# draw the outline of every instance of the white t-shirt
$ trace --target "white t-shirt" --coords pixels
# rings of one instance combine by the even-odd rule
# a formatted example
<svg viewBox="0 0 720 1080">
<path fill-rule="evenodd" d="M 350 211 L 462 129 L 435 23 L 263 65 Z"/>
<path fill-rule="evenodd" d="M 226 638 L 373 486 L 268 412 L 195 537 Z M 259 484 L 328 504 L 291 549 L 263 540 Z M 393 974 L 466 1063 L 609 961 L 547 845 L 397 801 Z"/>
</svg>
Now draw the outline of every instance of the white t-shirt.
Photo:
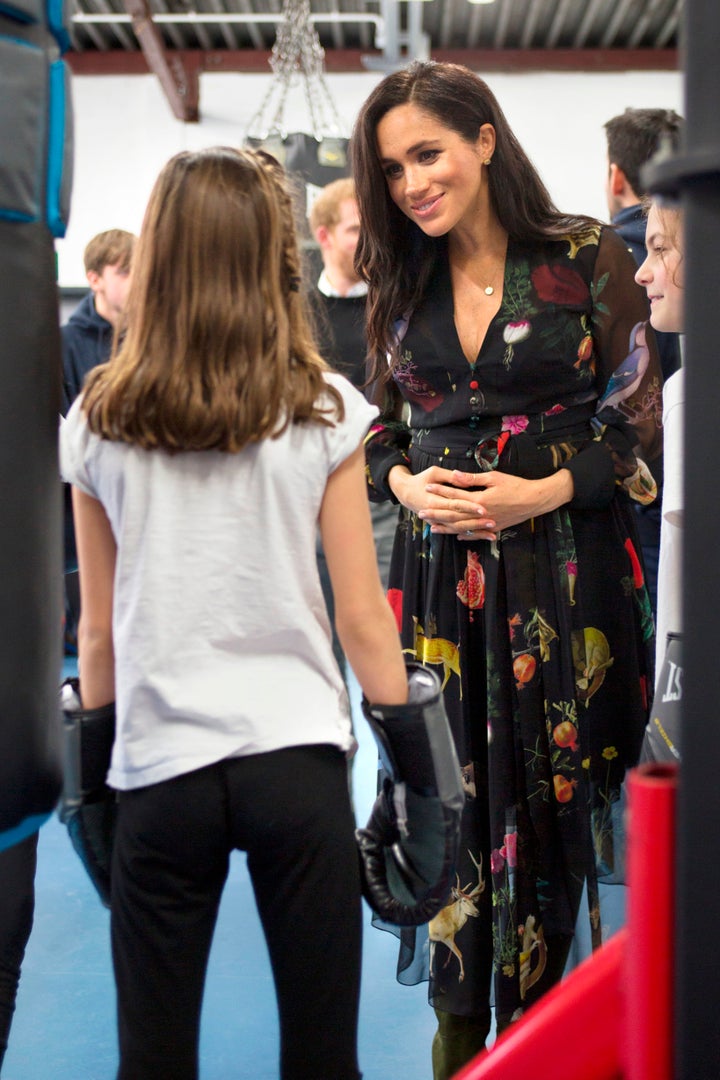
<svg viewBox="0 0 720 1080">
<path fill-rule="evenodd" d="M 328 475 L 357 448 L 377 411 L 341 376 L 327 373 L 326 380 L 338 388 L 345 404 L 345 419 L 334 427 L 311 424 L 291 425 L 280 438 L 249 445 L 239 455 L 212 451 L 171 454 L 101 439 L 89 431 L 77 399 L 60 431 L 62 477 L 102 503 L 118 546 L 114 588 L 113 633 L 115 650 L 117 731 L 108 783 L 122 791 L 159 782 L 232 756 L 262 753 L 293 745 L 331 743 L 346 751 L 352 744 L 347 695 L 332 652 L 331 633 L 316 566 L 315 539 L 318 516 Z"/>
<path fill-rule="evenodd" d="M 664 480 L 658 574 L 657 631 L 656 642 L 656 671 L 659 676 L 664 656 L 669 632 L 682 632 L 682 590 L 683 478 L 684 384 L 684 369 L 680 369 L 669 378 L 663 387 L 663 446 Z"/>
</svg>

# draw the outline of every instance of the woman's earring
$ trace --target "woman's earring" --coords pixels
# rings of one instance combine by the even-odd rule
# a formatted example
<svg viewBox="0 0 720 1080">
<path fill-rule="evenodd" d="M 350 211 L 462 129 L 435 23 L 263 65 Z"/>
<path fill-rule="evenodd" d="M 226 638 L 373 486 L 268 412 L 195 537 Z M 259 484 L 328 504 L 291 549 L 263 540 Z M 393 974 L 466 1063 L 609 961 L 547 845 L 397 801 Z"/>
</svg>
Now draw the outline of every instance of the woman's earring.
<svg viewBox="0 0 720 1080">
<path fill-rule="evenodd" d="M 489 157 L 485 159 L 484 158 L 483 165 L 488 166 L 492 165 L 491 164 L 492 159 Z"/>
</svg>

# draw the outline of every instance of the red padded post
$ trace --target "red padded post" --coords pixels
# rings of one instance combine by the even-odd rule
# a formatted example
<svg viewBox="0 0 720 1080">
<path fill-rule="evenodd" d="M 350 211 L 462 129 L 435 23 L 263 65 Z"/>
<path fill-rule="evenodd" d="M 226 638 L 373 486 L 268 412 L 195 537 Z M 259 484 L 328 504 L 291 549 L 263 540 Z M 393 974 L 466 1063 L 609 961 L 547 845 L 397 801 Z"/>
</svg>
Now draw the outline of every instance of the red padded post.
<svg viewBox="0 0 720 1080">
<path fill-rule="evenodd" d="M 677 765 L 645 764 L 632 771 L 628 783 L 628 809 L 629 817 L 627 943 L 624 976 L 627 1013 L 622 1057 L 625 1080 L 673 1080 L 673 976 L 675 815 L 678 774 Z"/>
<path fill-rule="evenodd" d="M 483 1052 L 456 1074 L 454 1080 L 555 1080 L 561 1076 L 571 1080 L 613 1080 L 620 1075 L 621 1028 L 624 1008 L 622 980 L 626 935 L 624 928 L 568 975 L 498 1039 L 491 1050 Z"/>
<path fill-rule="evenodd" d="M 554 1080 L 560 1075 L 575 1080 L 672 1080 L 672 1033 L 675 809 L 678 766 L 646 764 L 632 771 L 628 780 L 628 924 L 540 1000 L 487 1051 L 481 1053 L 456 1074 L 453 1080 Z"/>
</svg>

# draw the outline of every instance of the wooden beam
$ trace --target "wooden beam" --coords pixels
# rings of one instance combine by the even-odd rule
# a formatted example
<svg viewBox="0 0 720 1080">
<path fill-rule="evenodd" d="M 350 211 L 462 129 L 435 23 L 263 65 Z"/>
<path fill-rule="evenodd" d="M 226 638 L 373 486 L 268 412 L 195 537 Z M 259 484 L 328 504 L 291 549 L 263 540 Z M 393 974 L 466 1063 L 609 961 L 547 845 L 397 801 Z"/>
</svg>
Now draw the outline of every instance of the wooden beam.
<svg viewBox="0 0 720 1080">
<path fill-rule="evenodd" d="M 581 71 L 596 73 L 635 70 L 675 71 L 679 69 L 678 49 L 589 49 L 433 49 L 431 55 L 433 59 L 463 64 L 478 72 Z M 270 50 L 228 49 L 224 50 L 170 50 L 170 58 L 179 64 L 186 75 L 195 79 L 195 116 L 181 119 L 197 119 L 197 77 L 199 73 L 270 73 Z M 90 50 L 81 52 L 70 51 L 65 57 L 75 75 L 134 75 L 156 71 L 145 54 L 116 50 L 101 52 Z M 381 57 L 381 52 L 356 49 L 325 49 L 325 70 L 331 73 L 367 71 L 362 59 L 369 55 Z M 178 94 L 184 100 L 186 95 L 183 91 Z M 136 0 L 125 0 L 126 6 Z"/>
<path fill-rule="evenodd" d="M 199 64 L 197 59 L 191 60 L 185 56 L 186 50 L 166 50 L 160 31 L 154 22 L 147 0 L 123 0 L 126 11 L 132 18 L 132 26 L 148 67 L 159 79 L 174 115 L 183 122 L 197 122 L 199 118 Z M 202 50 L 195 50 L 198 55 L 202 55 Z"/>
</svg>

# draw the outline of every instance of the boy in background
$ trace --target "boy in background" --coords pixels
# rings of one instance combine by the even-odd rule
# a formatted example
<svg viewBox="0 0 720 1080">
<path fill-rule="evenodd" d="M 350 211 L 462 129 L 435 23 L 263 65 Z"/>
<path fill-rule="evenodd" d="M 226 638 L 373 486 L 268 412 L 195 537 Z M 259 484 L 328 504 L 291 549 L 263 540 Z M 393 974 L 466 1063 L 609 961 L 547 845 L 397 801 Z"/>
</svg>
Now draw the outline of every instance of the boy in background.
<svg viewBox="0 0 720 1080">
<path fill-rule="evenodd" d="M 66 324 L 61 327 L 63 369 L 64 413 L 68 410 L 82 388 L 85 376 L 90 369 L 109 359 L 114 333 L 124 309 L 130 282 L 131 262 L 136 239 L 133 233 L 118 229 L 113 229 L 98 234 L 89 241 L 84 252 L 84 265 L 90 289 Z"/>
<path fill-rule="evenodd" d="M 323 267 L 318 280 L 309 290 L 309 300 L 314 319 L 319 351 L 325 360 L 365 393 L 366 369 L 365 312 L 367 285 L 355 270 L 354 257 L 360 231 L 360 221 L 353 178 L 345 177 L 332 182 L 323 188 L 312 204 L 309 215 L 310 230 L 318 245 Z M 390 502 L 370 504 L 378 563 L 382 584 L 386 588 L 398 513 L 397 507 Z M 347 676 L 345 659 L 334 625 L 334 602 L 324 553 L 318 540 L 318 567 L 333 632 L 333 647 L 341 672 Z"/>
<path fill-rule="evenodd" d="M 86 375 L 93 368 L 109 359 L 115 331 L 123 313 L 129 289 L 132 257 L 137 237 L 126 230 L 112 229 L 98 234 L 89 241 L 84 251 L 84 265 L 90 289 L 68 320 L 61 328 L 63 374 L 62 393 L 62 414 L 66 415 L 71 405 L 82 389 Z M 77 626 L 80 607 L 77 574 L 77 558 L 69 486 L 65 484 L 64 499 L 65 638 L 65 651 L 74 654 L 76 650 Z"/>
</svg>

